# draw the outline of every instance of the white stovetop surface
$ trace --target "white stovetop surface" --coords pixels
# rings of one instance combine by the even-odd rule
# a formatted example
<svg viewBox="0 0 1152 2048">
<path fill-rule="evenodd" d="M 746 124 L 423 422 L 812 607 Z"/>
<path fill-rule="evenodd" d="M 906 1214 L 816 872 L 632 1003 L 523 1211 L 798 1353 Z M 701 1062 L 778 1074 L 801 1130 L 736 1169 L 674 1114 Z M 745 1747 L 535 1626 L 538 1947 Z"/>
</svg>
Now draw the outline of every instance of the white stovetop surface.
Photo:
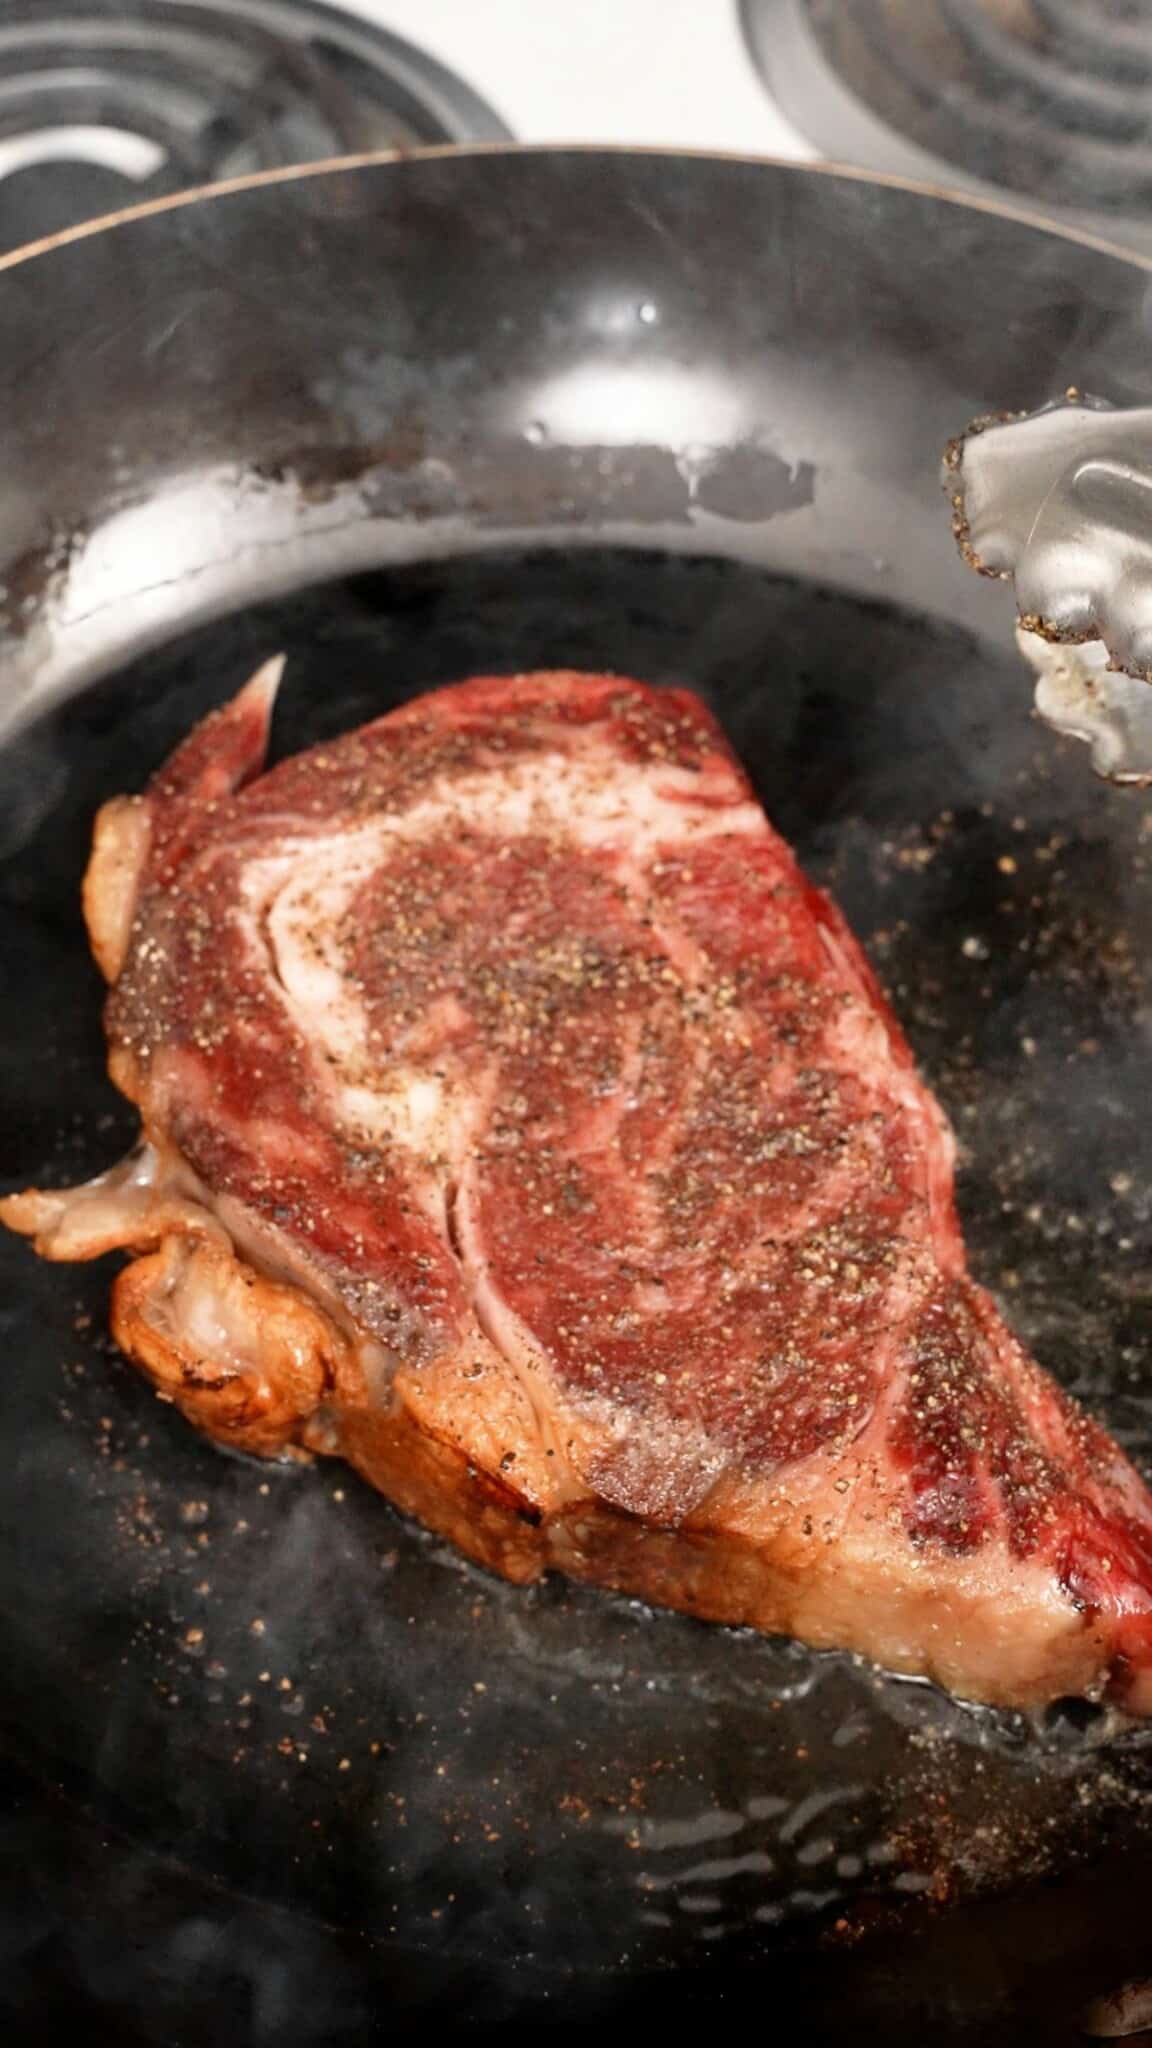
<svg viewBox="0 0 1152 2048">
<path fill-rule="evenodd" d="M 406 37 L 462 76 L 501 115 L 520 142 L 588 142 L 730 150 L 808 159 L 816 154 L 775 109 L 743 43 L 735 0 L 339 0 L 340 5 Z"/>
</svg>

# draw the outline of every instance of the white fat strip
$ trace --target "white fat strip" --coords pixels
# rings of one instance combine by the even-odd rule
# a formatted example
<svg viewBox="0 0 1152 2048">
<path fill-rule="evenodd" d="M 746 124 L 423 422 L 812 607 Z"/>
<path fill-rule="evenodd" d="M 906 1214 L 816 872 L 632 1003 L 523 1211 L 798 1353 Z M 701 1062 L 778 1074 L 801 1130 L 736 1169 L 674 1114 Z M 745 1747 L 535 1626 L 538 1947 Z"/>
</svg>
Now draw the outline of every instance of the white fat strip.
<svg viewBox="0 0 1152 2048">
<path fill-rule="evenodd" d="M 151 1302 L 151 1319 L 155 1326 L 173 1332 L 180 1349 L 227 1371 L 249 1371 L 261 1364 L 257 1334 L 251 1309 L 242 1293 L 225 1283 L 230 1274 L 198 1258 L 192 1250 L 173 1263 L 168 1288 Z"/>
<path fill-rule="evenodd" d="M 531 1412 L 542 1449 L 559 1460 L 566 1460 L 571 1446 L 556 1435 L 557 1413 L 548 1392 L 551 1385 L 550 1361 L 530 1330 L 506 1301 L 492 1282 L 475 1211 L 474 1170 L 466 1168 L 455 1197 L 454 1236 L 471 1290 L 473 1306 L 480 1328 L 516 1375 Z"/>
<path fill-rule="evenodd" d="M 574 848 L 621 846 L 622 876 L 634 896 L 642 894 L 646 854 L 667 846 L 735 831 L 755 839 L 766 832 L 763 814 L 753 802 L 703 808 L 677 800 L 698 786 L 691 775 L 663 764 L 644 771 L 629 764 L 613 775 L 603 762 L 546 758 L 440 783 L 409 810 L 332 832 L 279 840 L 273 853 L 253 858 L 245 867 L 244 896 L 252 943 L 271 964 L 301 1039 L 321 1055 L 338 1114 L 346 1126 L 458 1172 L 487 1106 L 478 1100 L 475 1073 L 461 1099 L 451 1085 L 451 1063 L 438 1051 L 434 1067 L 419 1060 L 371 1057 L 363 1005 L 347 973 L 342 927 L 358 891 L 388 860 L 389 846 L 469 827 L 504 843 L 529 832 L 555 831 L 558 817 Z M 886 1028 L 865 1004 L 853 1002 L 834 1020 L 828 1054 L 833 1067 L 842 1053 L 866 1070 L 885 1047 Z M 800 1238 L 835 1213 L 858 1160 L 845 1159 L 822 1183 L 818 1198 L 795 1214 L 789 1234 Z M 708 976 L 706 955 L 673 924 L 657 933 L 667 951 L 676 940 L 679 971 L 690 984 Z M 825 946 L 838 975 L 852 987 L 856 972 L 830 933 Z M 773 1067 L 774 1094 L 792 1084 L 794 1062 L 782 1058 Z M 619 1099 L 596 1136 L 602 1146 L 623 1108 Z M 856 1134 L 856 1146 L 874 1147 L 877 1134 L 865 1125 Z M 919 1105 L 920 1085 L 910 1074 L 904 1092 Z M 630 1190 L 630 1206 L 646 1208 L 644 1187 Z"/>
<path fill-rule="evenodd" d="M 565 759 L 549 756 L 441 781 L 405 812 L 377 815 L 365 824 L 278 840 L 274 852 L 247 860 L 243 883 L 243 914 L 251 945 L 265 963 L 268 949 L 278 983 L 301 1037 L 331 1064 L 340 1115 L 349 1123 L 424 1153 L 458 1154 L 465 1136 L 447 1084 L 424 1069 L 369 1060 L 365 1009 L 347 975 L 341 927 L 358 891 L 387 860 L 389 845 L 471 829 L 501 841 L 561 830 L 576 850 L 621 846 L 634 862 L 658 847 L 736 833 L 756 838 L 765 832 L 764 816 L 752 801 L 708 808 L 691 804 L 700 782 L 688 771 L 662 763 L 647 769 L 628 763 L 615 772 L 601 757 Z"/>
<path fill-rule="evenodd" d="M 274 855 L 247 862 L 242 883 L 249 942 L 266 965 L 269 956 L 281 993 L 302 1041 L 331 1066 L 329 1078 L 337 1112 L 346 1126 L 425 1155 L 445 1148 L 445 1088 L 433 1075 L 392 1062 L 367 1062 L 367 1022 L 363 1006 L 347 974 L 340 928 L 354 896 L 385 858 L 388 842 L 401 836 L 380 820 L 367 827 L 281 843 Z"/>
</svg>

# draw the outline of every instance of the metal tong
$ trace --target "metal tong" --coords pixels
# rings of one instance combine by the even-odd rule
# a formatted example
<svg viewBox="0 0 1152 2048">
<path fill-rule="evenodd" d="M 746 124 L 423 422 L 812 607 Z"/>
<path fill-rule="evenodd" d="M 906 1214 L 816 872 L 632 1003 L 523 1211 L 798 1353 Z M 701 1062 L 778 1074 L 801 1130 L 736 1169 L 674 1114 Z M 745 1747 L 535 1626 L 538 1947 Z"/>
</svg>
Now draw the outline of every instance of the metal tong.
<svg viewBox="0 0 1152 2048">
<path fill-rule="evenodd" d="M 954 532 L 964 558 L 979 573 L 1013 581 L 1018 611 L 1017 644 L 1037 675 L 1034 706 L 1052 728 L 1088 742 L 1096 771 L 1113 782 L 1152 785 L 1152 407 L 1119 409 L 1070 389 L 1063 398 L 1032 414 L 982 417 L 947 447 L 942 478 L 952 502 Z"/>
</svg>

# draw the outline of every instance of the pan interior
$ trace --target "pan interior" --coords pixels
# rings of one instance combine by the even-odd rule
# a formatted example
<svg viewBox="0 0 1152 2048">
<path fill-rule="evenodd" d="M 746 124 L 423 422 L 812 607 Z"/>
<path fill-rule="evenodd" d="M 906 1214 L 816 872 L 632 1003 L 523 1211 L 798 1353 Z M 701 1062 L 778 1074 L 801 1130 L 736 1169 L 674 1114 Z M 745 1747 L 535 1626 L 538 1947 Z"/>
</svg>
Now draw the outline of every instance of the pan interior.
<svg viewBox="0 0 1152 2048">
<path fill-rule="evenodd" d="M 0 1718 L 7 1761 L 24 1786 L 52 1784 L 94 1823 L 108 1899 L 157 1854 L 206 1882 L 370 1941 L 389 1971 L 440 1956 L 508 2009 L 529 1992 L 605 1974 L 753 1960 L 828 1936 L 844 1955 L 873 1927 L 955 1924 L 1000 1898 L 1005 1941 L 1043 1882 L 1049 1929 L 1068 1926 L 1057 1972 L 1036 1999 L 1068 2026 L 1066 1994 L 1104 1989 L 1092 1951 L 1121 1942 L 1143 1807 L 1144 1738 L 1068 1707 L 1035 1726 L 780 1640 L 705 1626 L 561 1583 L 514 1591 L 469 1568 L 334 1465 L 287 1471 L 225 1457 L 202 1442 L 115 1355 L 104 1332 L 109 1266 L 53 1270 L 0 1236 L 1 1403 L 9 1469 L 0 1496 Z M 1082 755 L 1029 722 L 1019 669 L 952 626 L 724 561 L 584 550 L 422 565 L 323 586 L 201 628 L 59 710 L 0 755 L 0 1151 L 7 1185 L 87 1176 L 127 1147 L 134 1121 L 104 1077 L 99 985 L 81 934 L 78 890 L 94 808 L 106 795 L 138 787 L 178 737 L 273 650 L 290 655 L 273 745 L 289 752 L 365 720 L 414 693 L 473 672 L 575 665 L 697 687 L 715 708 L 772 816 L 862 935 L 962 1143 L 961 1203 L 974 1265 L 1043 1362 L 1152 1467 L 1147 1239 L 1151 1184 L 1152 809 L 1091 779 Z"/>
</svg>

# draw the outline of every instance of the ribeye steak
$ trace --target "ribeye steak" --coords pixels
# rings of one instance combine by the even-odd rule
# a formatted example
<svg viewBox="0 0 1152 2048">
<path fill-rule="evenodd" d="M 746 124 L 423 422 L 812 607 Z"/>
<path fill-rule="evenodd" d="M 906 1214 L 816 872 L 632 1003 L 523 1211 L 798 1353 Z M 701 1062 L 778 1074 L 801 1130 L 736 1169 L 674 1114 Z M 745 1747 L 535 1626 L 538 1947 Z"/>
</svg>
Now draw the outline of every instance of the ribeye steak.
<svg viewBox="0 0 1152 2048">
<path fill-rule="evenodd" d="M 133 1252 L 114 1289 L 113 1331 L 122 1346 L 201 1429 L 251 1452 L 341 1454 L 394 1501 L 499 1573 L 528 1581 L 550 1567 L 699 1615 L 849 1648 L 977 1699 L 1026 1704 L 1081 1692 L 1152 1712 L 1152 1500 L 1119 1449 L 1027 1357 L 966 1269 L 954 1208 L 952 1139 L 854 938 L 769 825 L 711 718 L 693 696 L 600 675 L 549 673 L 466 681 L 262 773 L 277 663 L 181 745 L 142 797 L 114 799 L 100 814 L 84 897 L 92 944 L 107 979 L 111 1074 L 143 1115 L 142 1145 L 126 1164 L 82 1189 L 11 1196 L 0 1214 L 54 1260 Z"/>
</svg>

